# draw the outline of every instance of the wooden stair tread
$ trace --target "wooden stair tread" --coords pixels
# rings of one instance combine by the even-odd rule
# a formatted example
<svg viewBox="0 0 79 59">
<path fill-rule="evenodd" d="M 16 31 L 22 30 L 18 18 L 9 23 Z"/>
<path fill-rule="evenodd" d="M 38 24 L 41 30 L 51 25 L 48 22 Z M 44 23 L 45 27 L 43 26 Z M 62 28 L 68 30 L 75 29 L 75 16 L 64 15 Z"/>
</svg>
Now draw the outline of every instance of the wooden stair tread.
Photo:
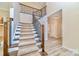
<svg viewBox="0 0 79 59">
<path fill-rule="evenodd" d="M 26 37 L 20 37 L 20 39 L 25 39 L 34 38 L 34 36 L 30 36 Z"/>
<path fill-rule="evenodd" d="M 25 42 L 21 41 L 20 40 L 19 46 L 28 45 L 36 43 L 33 41 L 35 40 L 31 41 L 23 41 Z"/>
<path fill-rule="evenodd" d="M 17 56 L 18 54 L 18 56 L 26 54 L 31 53 L 34 51 L 38 51 L 38 48 L 34 46 L 32 47 L 21 49 L 19 49 Z"/>
<path fill-rule="evenodd" d="M 36 29 L 23 29 L 20 31 L 34 31 Z"/>
<path fill-rule="evenodd" d="M 26 32 L 22 32 L 20 33 L 21 35 L 24 34 L 33 34 L 37 32 L 35 31 L 27 32 L 26 30 Z"/>
</svg>

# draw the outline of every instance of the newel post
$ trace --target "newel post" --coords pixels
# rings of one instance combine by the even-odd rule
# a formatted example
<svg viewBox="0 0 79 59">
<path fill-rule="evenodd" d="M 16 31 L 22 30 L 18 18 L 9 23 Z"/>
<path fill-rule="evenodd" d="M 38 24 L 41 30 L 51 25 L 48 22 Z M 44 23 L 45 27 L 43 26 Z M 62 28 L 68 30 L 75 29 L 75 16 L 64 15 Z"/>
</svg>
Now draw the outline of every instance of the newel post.
<svg viewBox="0 0 79 59">
<path fill-rule="evenodd" d="M 45 51 L 45 46 L 44 35 L 44 31 L 45 33 L 44 29 L 44 25 L 41 25 L 41 30 L 42 34 L 41 32 L 42 38 L 41 46 L 42 50 L 40 53 L 43 57 L 44 56 L 48 55 Z"/>
<path fill-rule="evenodd" d="M 4 18 L 4 35 L 3 48 L 3 56 L 8 56 L 8 24 L 6 18 Z"/>
</svg>

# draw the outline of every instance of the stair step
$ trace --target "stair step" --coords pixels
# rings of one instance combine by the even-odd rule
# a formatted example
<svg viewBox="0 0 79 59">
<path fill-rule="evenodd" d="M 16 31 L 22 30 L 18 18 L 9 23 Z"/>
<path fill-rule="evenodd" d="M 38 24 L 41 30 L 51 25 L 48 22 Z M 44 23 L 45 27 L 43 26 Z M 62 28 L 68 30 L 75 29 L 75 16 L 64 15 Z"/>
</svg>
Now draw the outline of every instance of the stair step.
<svg viewBox="0 0 79 59">
<path fill-rule="evenodd" d="M 39 38 L 35 38 L 35 40 L 39 40 Z"/>
<path fill-rule="evenodd" d="M 34 25 L 18 25 L 22 27 L 19 28 L 23 28 L 24 27 L 25 28 L 30 27 L 34 27 Z"/>
<path fill-rule="evenodd" d="M 23 26 L 21 27 L 25 26 L 28 27 L 35 26 L 31 24 L 21 24 L 18 26 Z"/>
<path fill-rule="evenodd" d="M 17 47 L 13 47 L 15 48 L 10 48 L 9 47 L 8 52 L 13 52 L 18 50 L 20 48 Z"/>
<path fill-rule="evenodd" d="M 19 40 L 20 36 L 20 34 L 15 34 L 14 41 Z"/>
<path fill-rule="evenodd" d="M 34 30 L 21 30 L 21 32 L 32 32 L 36 30 Z"/>
<path fill-rule="evenodd" d="M 36 33 L 38 31 L 33 31 L 29 32 L 21 32 L 21 35 L 23 33 L 27 34 L 28 33 Z"/>
<path fill-rule="evenodd" d="M 20 40 L 29 39 L 34 38 L 34 36 L 32 37 L 20 37 Z"/>
<path fill-rule="evenodd" d="M 32 34 L 28 35 L 29 34 L 25 35 L 20 35 L 20 37 L 37 37 L 39 35 L 37 34 Z"/>
<path fill-rule="evenodd" d="M 35 43 L 31 44 L 19 46 L 19 49 L 23 49 L 33 47 L 38 47 L 34 44 Z"/>
<path fill-rule="evenodd" d="M 26 27 L 34 27 L 34 25 L 30 24 L 20 24 L 16 27 L 20 27 L 20 28 L 25 26 Z"/>
<path fill-rule="evenodd" d="M 32 35 L 32 34 L 36 34 L 36 33 L 24 33 L 22 32 L 20 35 L 30 35 L 31 34 Z M 18 34 L 19 35 L 19 34 Z"/>
<path fill-rule="evenodd" d="M 32 36 L 20 37 L 20 39 L 26 39 L 31 38 L 35 38 L 37 35 L 33 36 Z"/>
<path fill-rule="evenodd" d="M 19 46 L 21 46 L 33 44 L 35 43 L 34 40 L 30 40 L 28 41 L 20 41 Z"/>
<path fill-rule="evenodd" d="M 34 29 L 34 27 L 22 27 L 24 28 L 20 28 L 23 29 Z"/>
<path fill-rule="evenodd" d="M 15 41 L 13 41 L 13 44 L 15 44 L 19 43 L 19 40 Z"/>
<path fill-rule="evenodd" d="M 20 35 L 16 35 L 15 38 L 16 39 L 20 38 Z"/>
<path fill-rule="evenodd" d="M 22 40 L 24 39 L 20 40 L 18 41 L 27 41 L 34 40 L 34 38 L 29 38 L 31 39 L 27 38 L 29 39 L 27 39 Z"/>
<path fill-rule="evenodd" d="M 21 49 L 23 48 L 19 49 L 19 50 L 17 55 L 20 56 L 25 55 L 31 53 L 35 51 L 38 51 L 38 48 L 34 46 L 26 48 Z"/>
<path fill-rule="evenodd" d="M 18 26 L 25 27 L 34 27 L 34 25 L 32 25 L 22 24 Z"/>
<path fill-rule="evenodd" d="M 18 47 L 18 43 L 14 44 L 13 44 L 10 46 L 11 48 Z"/>
<path fill-rule="evenodd" d="M 34 33 L 22 33 L 19 35 L 34 35 Z"/>
<path fill-rule="evenodd" d="M 38 45 L 36 46 L 41 45 L 41 42 L 35 44 Z"/>
<path fill-rule="evenodd" d="M 21 32 L 20 31 L 16 31 L 15 34 L 20 34 Z"/>
<path fill-rule="evenodd" d="M 16 38 L 12 41 L 16 41 L 20 39 L 19 38 Z"/>
<path fill-rule="evenodd" d="M 18 25 L 17 28 L 21 28 L 23 26 Z"/>
<path fill-rule="evenodd" d="M 20 31 L 35 31 L 35 29 L 23 29 Z"/>
<path fill-rule="evenodd" d="M 21 28 L 17 28 L 16 30 L 21 30 Z"/>
<path fill-rule="evenodd" d="M 21 24 L 33 24 L 31 23 L 19 22 Z"/>
<path fill-rule="evenodd" d="M 19 43 L 19 40 L 14 40 L 10 47 L 17 47 Z"/>
<path fill-rule="evenodd" d="M 11 52 L 9 52 L 9 56 L 17 56 L 18 50 Z"/>
<path fill-rule="evenodd" d="M 34 36 L 34 34 L 22 34 L 20 35 L 21 37 L 26 36 Z"/>
<path fill-rule="evenodd" d="M 32 24 L 21 24 L 18 26 L 35 26 Z"/>
<path fill-rule="evenodd" d="M 17 56 L 17 53 L 19 48 L 17 47 L 13 47 L 15 48 L 10 48 L 8 49 L 9 55 L 10 56 Z"/>
</svg>

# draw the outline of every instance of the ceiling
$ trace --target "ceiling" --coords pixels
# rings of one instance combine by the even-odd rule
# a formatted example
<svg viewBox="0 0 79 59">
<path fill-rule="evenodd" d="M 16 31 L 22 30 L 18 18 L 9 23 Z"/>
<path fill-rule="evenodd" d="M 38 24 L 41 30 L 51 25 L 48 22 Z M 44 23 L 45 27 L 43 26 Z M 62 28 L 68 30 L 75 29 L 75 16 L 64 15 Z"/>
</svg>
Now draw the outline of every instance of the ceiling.
<svg viewBox="0 0 79 59">
<path fill-rule="evenodd" d="M 30 6 L 35 8 L 40 9 L 45 6 L 46 3 L 44 2 L 21 2 L 22 4 Z M 10 6 L 11 8 L 12 3 L 10 2 L 0 2 L 0 10 L 7 11 L 9 11 Z"/>
<path fill-rule="evenodd" d="M 46 5 L 46 2 L 21 2 L 22 4 L 30 6 L 35 8 L 40 9 Z"/>
</svg>

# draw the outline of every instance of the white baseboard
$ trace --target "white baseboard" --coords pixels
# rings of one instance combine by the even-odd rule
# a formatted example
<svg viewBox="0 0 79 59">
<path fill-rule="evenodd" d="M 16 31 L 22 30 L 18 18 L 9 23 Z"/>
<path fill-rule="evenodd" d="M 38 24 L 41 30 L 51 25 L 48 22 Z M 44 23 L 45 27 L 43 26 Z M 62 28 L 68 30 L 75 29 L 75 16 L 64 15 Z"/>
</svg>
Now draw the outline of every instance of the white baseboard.
<svg viewBox="0 0 79 59">
<path fill-rule="evenodd" d="M 76 52 L 76 49 L 72 49 L 64 46 L 61 46 L 66 49 L 67 49 L 73 53 L 74 54 L 79 54 L 77 50 Z"/>
</svg>

